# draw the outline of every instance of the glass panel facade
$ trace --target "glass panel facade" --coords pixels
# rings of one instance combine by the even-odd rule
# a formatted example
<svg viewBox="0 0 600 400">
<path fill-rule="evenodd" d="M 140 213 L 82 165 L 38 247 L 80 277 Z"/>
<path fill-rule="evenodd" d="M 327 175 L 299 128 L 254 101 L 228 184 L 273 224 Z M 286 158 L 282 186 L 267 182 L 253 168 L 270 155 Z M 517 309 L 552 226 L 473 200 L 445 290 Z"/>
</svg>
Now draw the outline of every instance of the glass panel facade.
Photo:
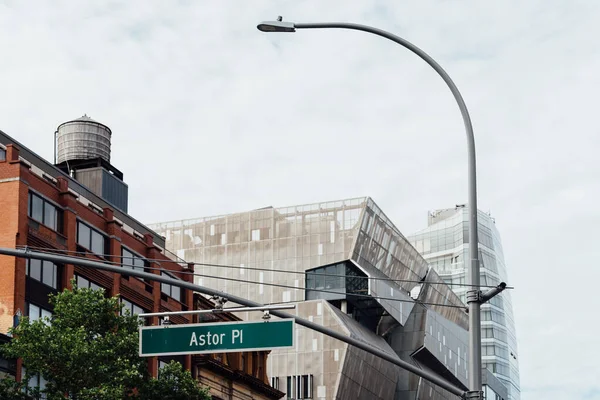
<svg viewBox="0 0 600 400">
<path fill-rule="evenodd" d="M 408 238 L 430 263 L 440 276 L 464 302 L 468 287 L 457 285 L 467 283 L 467 268 L 464 261 L 468 259 L 468 211 L 464 206 L 452 209 L 438 210 L 430 213 L 428 227 Z M 484 366 L 496 376 L 508 390 L 508 398 L 512 400 L 520 399 L 519 369 L 516 357 L 517 347 L 511 293 L 507 290 L 482 306 L 482 353 Z M 501 282 L 508 282 L 508 278 L 499 234 L 494 220 L 489 214 L 478 211 L 479 252 L 481 273 L 480 277 L 482 285 L 497 285 Z"/>
<path fill-rule="evenodd" d="M 306 281 L 305 285 L 307 294 L 306 299 L 330 298 L 329 293 L 327 293 L 324 298 L 322 293 L 316 291 L 311 293 L 310 289 L 323 290 L 330 292 L 339 292 L 343 296 L 335 296 L 339 298 L 345 298 L 347 294 L 357 294 L 364 295 L 368 294 L 368 278 L 364 273 L 350 263 L 346 262 L 322 267 L 306 271 Z"/>
</svg>

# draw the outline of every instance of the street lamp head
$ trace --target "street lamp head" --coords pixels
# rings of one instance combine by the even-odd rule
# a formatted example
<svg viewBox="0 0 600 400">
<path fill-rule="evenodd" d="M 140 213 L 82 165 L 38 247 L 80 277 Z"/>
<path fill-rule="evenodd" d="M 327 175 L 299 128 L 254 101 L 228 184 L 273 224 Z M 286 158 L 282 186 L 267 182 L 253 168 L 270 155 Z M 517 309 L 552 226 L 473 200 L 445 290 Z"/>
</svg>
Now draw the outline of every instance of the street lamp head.
<svg viewBox="0 0 600 400">
<path fill-rule="evenodd" d="M 295 27 L 294 23 L 290 22 L 283 22 L 279 16 L 278 21 L 265 21 L 257 25 L 257 29 L 263 32 L 295 32 Z"/>
</svg>

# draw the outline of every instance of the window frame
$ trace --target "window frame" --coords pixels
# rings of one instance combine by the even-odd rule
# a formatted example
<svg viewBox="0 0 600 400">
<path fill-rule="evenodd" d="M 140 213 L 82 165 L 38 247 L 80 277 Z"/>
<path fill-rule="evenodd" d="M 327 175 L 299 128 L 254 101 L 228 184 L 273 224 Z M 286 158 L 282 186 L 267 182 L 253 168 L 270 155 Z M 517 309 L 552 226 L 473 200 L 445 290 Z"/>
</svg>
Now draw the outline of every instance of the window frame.
<svg viewBox="0 0 600 400">
<path fill-rule="evenodd" d="M 28 259 L 26 263 L 26 276 L 43 284 L 53 289 L 59 290 L 59 286 L 58 265 L 50 261 L 41 260 L 33 259 Z M 44 279 L 44 272 L 48 266 L 48 262 L 53 269 L 52 274 L 52 278 L 53 284 L 48 284 Z M 34 262 L 39 262 L 39 279 L 31 274 L 32 264 Z"/>
<path fill-rule="evenodd" d="M 138 270 L 142 272 L 145 272 L 148 262 L 146 258 L 140 255 L 129 248 L 125 246 L 121 246 L 121 267 L 126 268 L 133 270 Z M 131 259 L 132 261 L 130 265 L 125 265 L 125 259 Z M 142 265 L 135 265 L 138 260 L 142 261 Z M 131 254 L 129 255 L 125 256 L 124 252 Z"/>
<path fill-rule="evenodd" d="M 45 317 L 49 318 L 48 324 L 51 323 L 52 317 L 53 317 L 53 313 L 52 311 L 32 302 L 28 301 L 25 302 L 25 307 L 26 315 L 29 319 L 30 323 L 35 322 L 33 321 L 39 320 Z M 37 308 L 38 312 L 36 313 L 38 314 L 33 320 L 31 317 L 31 312 L 32 306 L 36 308 Z M 45 320 L 44 323 L 46 323 Z"/>
<path fill-rule="evenodd" d="M 28 217 L 54 231 L 62 234 L 63 228 L 63 208 L 55 203 L 49 200 L 43 196 L 29 189 L 28 196 Z M 33 215 L 34 209 L 33 204 L 34 200 L 39 200 L 41 203 L 40 218 Z M 47 209 L 54 210 L 54 219 L 52 225 L 50 225 L 47 216 Z"/>
<path fill-rule="evenodd" d="M 98 229 L 94 227 L 90 224 L 83 221 L 77 218 L 77 228 L 76 237 L 77 245 L 83 248 L 100 257 L 105 258 L 107 253 L 108 238 L 106 234 Z M 88 242 L 84 244 L 80 241 L 81 226 L 83 225 L 89 232 Z M 93 240 L 94 234 L 103 239 L 101 253 L 97 252 Z"/>
<path fill-rule="evenodd" d="M 183 293 L 183 291 L 181 287 L 161 282 L 161 293 L 162 293 L 176 300 L 181 303 L 183 301 L 181 300 Z M 180 279 L 168 272 L 163 270 L 161 270 L 161 276 L 166 277 L 172 278 L 173 279 L 180 280 Z M 179 293 L 178 297 L 173 296 L 173 288 L 176 288 L 179 292 Z M 166 287 L 168 287 L 168 291 L 164 291 Z"/>
<path fill-rule="evenodd" d="M 84 288 L 85 289 L 89 289 L 96 290 L 101 289 L 106 293 L 107 293 L 107 289 L 106 288 L 87 278 L 83 276 L 78 274 L 74 274 L 75 282 L 78 289 Z M 80 280 L 87 282 L 87 286 L 80 286 Z"/>
</svg>

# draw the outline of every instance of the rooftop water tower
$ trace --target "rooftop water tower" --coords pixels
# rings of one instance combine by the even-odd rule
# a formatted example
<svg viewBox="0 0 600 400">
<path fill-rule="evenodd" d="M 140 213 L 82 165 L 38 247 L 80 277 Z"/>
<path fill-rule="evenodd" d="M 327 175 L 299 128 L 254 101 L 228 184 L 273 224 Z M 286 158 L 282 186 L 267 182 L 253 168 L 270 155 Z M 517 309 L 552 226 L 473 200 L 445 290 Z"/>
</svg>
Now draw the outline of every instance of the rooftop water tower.
<svg viewBox="0 0 600 400">
<path fill-rule="evenodd" d="M 56 134 L 56 164 L 60 164 L 67 161 L 75 162 L 81 160 L 87 160 L 100 158 L 110 163 L 111 130 L 107 126 L 96 121 L 85 115 L 80 118 L 63 123 L 58 126 Z"/>
<path fill-rule="evenodd" d="M 111 140 L 112 132 L 109 127 L 85 115 L 77 119 L 60 124 L 55 133 L 55 165 L 82 184 L 88 187 L 93 192 L 121 210 L 127 212 L 128 187 L 123 181 L 123 173 L 110 164 Z"/>
</svg>

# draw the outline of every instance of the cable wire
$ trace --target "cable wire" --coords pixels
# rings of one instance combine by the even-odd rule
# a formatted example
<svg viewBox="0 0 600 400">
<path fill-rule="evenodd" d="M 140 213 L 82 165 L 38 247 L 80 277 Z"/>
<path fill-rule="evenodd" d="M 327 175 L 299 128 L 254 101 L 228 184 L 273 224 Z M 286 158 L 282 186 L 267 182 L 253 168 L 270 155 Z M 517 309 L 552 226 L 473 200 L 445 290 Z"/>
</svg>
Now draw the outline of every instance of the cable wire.
<svg viewBox="0 0 600 400">
<path fill-rule="evenodd" d="M 354 278 L 378 281 L 384 281 L 398 283 L 409 283 L 437 285 L 457 286 L 462 287 L 496 288 L 496 285 L 473 285 L 465 283 L 441 282 L 427 282 L 420 280 L 414 280 L 386 278 L 362 276 L 316 273 L 297 271 L 275 270 L 266 268 L 220 264 L 168 260 L 160 259 L 152 259 L 139 256 L 143 260 L 151 262 L 164 262 L 166 261 L 178 264 L 193 265 L 212 267 L 235 269 L 241 269 L 257 271 L 286 273 L 300 275 L 307 275 L 324 277 Z M 22 248 L 27 248 L 41 251 L 50 249 L 55 252 L 60 252 L 70 254 L 75 254 L 79 255 L 88 253 L 78 251 L 27 246 L 19 246 Z M 99 256 L 117 258 L 130 258 L 132 257 L 116 255 L 91 253 Z M 513 289 L 515 288 L 507 285 L 506 289 Z"/>
<path fill-rule="evenodd" d="M 159 267 L 144 267 L 144 270 L 156 270 L 171 273 L 176 272 L 183 275 L 189 275 L 201 277 L 205 277 L 241 283 L 255 284 L 275 287 L 288 288 L 297 290 L 317 292 L 323 293 L 342 294 L 341 292 L 337 291 L 321 289 L 315 289 L 301 288 L 293 286 L 273 283 L 258 282 L 256 281 L 222 277 L 216 277 L 212 275 L 201 274 L 189 271 L 172 271 Z M 426 302 L 415 300 L 406 300 L 389 297 L 373 296 L 366 294 L 357 294 L 351 293 L 350 296 L 362 298 L 383 300 L 403 302 L 414 304 L 415 303 L 426 305 L 457 308 L 465 310 L 467 306 L 462 306 L 451 304 L 446 304 Z M 104 260 L 99 261 L 112 265 L 119 265 L 125 267 L 130 267 L 134 269 L 141 267 L 130 264 L 124 264 L 119 262 Z M 37 247 L 39 252 L 50 254 L 55 253 L 55 249 L 49 248 L 45 249 Z M 89 257 L 71 256 L 72 258 L 89 260 Z M 21 248 L 32 249 L 32 247 L 24 246 L 18 246 Z M 355 276 L 348 276 L 353 278 Z"/>
</svg>

